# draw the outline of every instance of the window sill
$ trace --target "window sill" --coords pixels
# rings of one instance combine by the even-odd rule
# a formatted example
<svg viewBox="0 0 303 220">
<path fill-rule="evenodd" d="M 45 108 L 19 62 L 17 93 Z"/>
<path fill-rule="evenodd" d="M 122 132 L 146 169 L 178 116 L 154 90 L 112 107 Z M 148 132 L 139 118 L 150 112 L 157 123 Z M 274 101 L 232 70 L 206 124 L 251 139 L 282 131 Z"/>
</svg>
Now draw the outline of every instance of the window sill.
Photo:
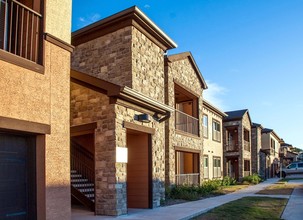
<svg viewBox="0 0 303 220">
<path fill-rule="evenodd" d="M 41 65 L 35 63 L 31 61 L 21 57 L 5 51 L 1 49 L 0 50 L 0 60 L 2 60 L 4 61 L 26 69 L 34 71 L 41 74 L 44 74 L 44 67 Z"/>
<path fill-rule="evenodd" d="M 189 137 L 197 139 L 201 139 L 200 136 L 196 135 L 186 132 L 179 130 L 177 130 L 176 128 L 175 133 L 178 134 Z"/>
</svg>

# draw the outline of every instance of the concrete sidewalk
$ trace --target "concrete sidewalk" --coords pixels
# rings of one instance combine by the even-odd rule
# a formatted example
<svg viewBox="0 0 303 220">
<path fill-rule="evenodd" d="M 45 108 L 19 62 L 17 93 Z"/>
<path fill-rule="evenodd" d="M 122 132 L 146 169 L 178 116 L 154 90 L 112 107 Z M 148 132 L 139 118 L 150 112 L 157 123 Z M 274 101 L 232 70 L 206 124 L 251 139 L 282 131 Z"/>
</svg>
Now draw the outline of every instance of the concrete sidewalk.
<svg viewBox="0 0 303 220">
<path fill-rule="evenodd" d="M 301 186 L 297 188 L 295 188 L 293 192 L 283 213 L 281 217 L 282 219 L 289 220 L 299 220 L 303 219 L 303 181 L 302 179 L 300 180 L 292 180 L 288 182 L 290 183 L 297 184 L 301 184 Z"/>
<path fill-rule="evenodd" d="M 152 209 L 129 209 L 129 213 L 126 215 L 116 217 L 100 216 L 94 216 L 94 213 L 81 210 L 73 209 L 72 212 L 72 220 L 95 220 L 118 219 L 131 219 L 135 220 L 142 219 L 161 219 L 170 220 L 183 219 L 183 220 L 191 218 L 206 212 L 216 207 L 220 206 L 224 204 L 244 197 L 251 196 L 259 196 L 254 194 L 261 190 L 278 181 L 278 178 L 274 178 L 265 181 L 257 185 L 250 186 L 246 188 L 230 194 L 219 196 L 201 200 L 190 202 L 169 206 Z M 273 197 L 285 198 L 289 198 L 289 196 L 275 196 Z"/>
</svg>

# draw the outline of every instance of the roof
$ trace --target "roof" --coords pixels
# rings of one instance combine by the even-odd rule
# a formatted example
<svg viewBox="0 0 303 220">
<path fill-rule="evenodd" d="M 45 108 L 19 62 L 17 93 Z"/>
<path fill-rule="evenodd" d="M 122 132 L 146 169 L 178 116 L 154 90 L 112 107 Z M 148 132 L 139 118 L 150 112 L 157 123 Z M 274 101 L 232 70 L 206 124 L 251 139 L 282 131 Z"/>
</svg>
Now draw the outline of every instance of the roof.
<svg viewBox="0 0 303 220">
<path fill-rule="evenodd" d="M 165 57 L 166 62 L 175 62 L 180 60 L 189 59 L 190 63 L 191 63 L 196 74 L 200 82 L 203 89 L 207 89 L 208 88 L 206 83 L 195 61 L 191 53 L 192 52 L 185 52 L 181 53 L 167 56 Z"/>
<path fill-rule="evenodd" d="M 110 97 L 114 97 L 123 100 L 127 101 L 136 105 L 150 110 L 160 114 L 167 114 L 174 111 L 173 108 L 165 104 L 152 99 L 128 87 L 124 86 L 120 86 L 102 79 L 94 77 L 76 70 L 71 69 L 71 82 L 78 84 L 98 92 L 105 94 Z"/>
<path fill-rule="evenodd" d="M 229 121 L 230 120 L 242 119 L 245 114 L 248 110 L 249 109 L 245 109 L 241 110 L 232 111 L 224 112 L 229 116 L 225 117 L 225 120 Z"/>
<path fill-rule="evenodd" d="M 252 123 L 252 127 L 254 128 L 261 127 L 259 128 L 263 129 L 263 126 L 261 124 L 257 123 Z"/>
<path fill-rule="evenodd" d="M 277 135 L 273 129 L 265 128 L 264 129 L 263 128 L 261 132 L 262 134 L 265 133 L 266 134 L 271 133 L 279 140 L 281 140 L 281 138 Z"/>
<path fill-rule="evenodd" d="M 134 26 L 148 37 L 152 41 L 164 50 L 175 48 L 177 47 L 177 44 L 168 36 L 152 21 L 136 6 L 134 6 L 110 16 L 94 23 L 76 31 L 72 33 L 72 45 L 76 46 L 78 45 L 97 38 L 128 26 Z"/>
<path fill-rule="evenodd" d="M 220 115 L 220 116 L 225 117 L 228 115 L 226 114 L 222 111 L 220 110 L 209 102 L 204 99 L 203 100 L 203 105 L 213 111 Z"/>
</svg>

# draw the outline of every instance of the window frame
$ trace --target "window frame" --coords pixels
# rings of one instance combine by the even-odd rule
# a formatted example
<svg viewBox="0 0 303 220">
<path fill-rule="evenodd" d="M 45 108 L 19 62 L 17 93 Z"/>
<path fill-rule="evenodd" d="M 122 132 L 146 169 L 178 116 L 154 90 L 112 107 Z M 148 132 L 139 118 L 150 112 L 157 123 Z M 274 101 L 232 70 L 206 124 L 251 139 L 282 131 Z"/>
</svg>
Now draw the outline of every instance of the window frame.
<svg viewBox="0 0 303 220">
<path fill-rule="evenodd" d="M 209 127 L 208 123 L 209 119 L 208 121 L 209 118 L 207 114 L 203 114 L 202 119 L 202 123 L 203 133 L 203 137 L 208 139 L 209 137 Z M 204 118 L 206 118 L 206 126 L 205 126 L 204 122 Z M 206 128 L 206 136 L 204 130 Z"/>
<path fill-rule="evenodd" d="M 221 178 L 222 176 L 222 172 L 221 168 L 222 168 L 221 164 L 222 158 L 218 156 L 213 156 L 213 178 Z M 217 166 L 218 165 L 220 166 Z"/>
<path fill-rule="evenodd" d="M 222 130 L 221 132 L 222 128 L 221 130 L 222 127 L 221 124 L 218 120 L 214 119 L 212 121 L 212 140 L 217 142 L 221 143 L 221 138 L 222 140 L 221 136 L 222 132 L 221 134 Z M 216 133 L 213 131 L 217 131 L 219 133 L 219 137 L 218 139 L 214 138 L 217 136 L 213 134 Z M 214 126 L 214 125 L 218 125 L 219 127 L 219 131 L 214 129 L 218 126 Z"/>
</svg>

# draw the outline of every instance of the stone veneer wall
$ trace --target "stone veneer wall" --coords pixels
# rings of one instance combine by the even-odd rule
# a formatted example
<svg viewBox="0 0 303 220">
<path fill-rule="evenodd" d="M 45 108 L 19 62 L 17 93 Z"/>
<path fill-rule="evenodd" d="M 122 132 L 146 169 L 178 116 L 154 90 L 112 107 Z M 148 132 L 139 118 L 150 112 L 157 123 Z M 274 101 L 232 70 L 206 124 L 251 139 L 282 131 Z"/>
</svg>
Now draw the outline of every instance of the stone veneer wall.
<svg viewBox="0 0 303 220">
<path fill-rule="evenodd" d="M 153 189 L 152 193 L 153 199 L 153 207 L 160 207 L 160 200 L 164 198 L 164 175 L 165 169 L 164 162 L 164 123 L 159 123 L 155 121 L 145 124 L 134 120 L 134 115 L 143 113 L 126 107 L 115 104 L 109 104 L 109 99 L 106 95 L 98 93 L 82 86 L 72 83 L 71 86 L 71 125 L 78 125 L 97 121 L 97 128 L 95 132 L 95 157 L 96 193 L 96 214 L 103 215 L 119 215 L 127 213 L 127 195 L 126 186 L 127 168 L 126 164 L 120 163 L 116 163 L 116 147 L 126 147 L 126 129 L 122 126 L 125 121 L 155 129 L 155 133 L 152 137 L 152 173 Z"/>
<path fill-rule="evenodd" d="M 132 29 L 132 78 L 133 76 L 132 84 L 132 88 L 139 92 L 146 95 L 151 98 L 163 103 L 164 103 L 164 51 L 143 34 L 134 27 Z"/>
<path fill-rule="evenodd" d="M 181 147 L 185 149 L 191 149 L 200 151 L 200 182 L 204 181 L 203 180 L 203 141 L 201 125 L 203 104 L 202 101 L 202 94 L 203 90 L 199 80 L 188 58 L 173 62 L 172 63 L 168 62 L 168 66 L 165 67 L 165 100 L 168 105 L 175 108 L 174 80 L 176 80 L 184 85 L 188 90 L 194 94 L 199 94 L 198 105 L 199 129 L 199 136 L 188 135 L 185 133 L 177 132 L 175 128 L 175 115 L 173 112 L 170 119 L 166 123 L 166 133 L 165 138 L 166 142 L 165 159 L 166 173 L 165 171 L 167 185 L 175 184 L 175 147 Z"/>
<path fill-rule="evenodd" d="M 73 69 L 80 71 L 98 78 L 103 79 L 108 81 L 119 85 L 124 86 L 132 87 L 132 51 L 131 53 L 132 45 L 132 27 L 126 27 L 84 43 L 76 46 L 74 51 L 72 55 L 72 63 L 71 65 Z"/>
<path fill-rule="evenodd" d="M 72 55 L 72 68 L 104 80 L 123 86 L 127 86 L 149 97 L 164 103 L 164 51 L 141 32 L 134 27 L 126 27 L 116 31 L 105 35 L 98 38 L 76 46 L 74 53 Z"/>
<path fill-rule="evenodd" d="M 261 162 L 260 157 L 261 157 L 260 153 L 261 147 L 261 130 L 263 130 L 259 127 L 253 127 L 251 133 L 251 155 L 252 173 L 256 173 L 260 174 L 261 166 Z"/>
<path fill-rule="evenodd" d="M 251 133 L 251 123 L 250 121 L 247 113 L 246 112 L 241 121 L 234 121 L 224 122 L 224 127 L 233 126 L 238 126 L 238 135 L 239 143 L 238 141 L 239 150 L 238 152 L 234 152 L 230 153 L 225 151 L 224 154 L 224 164 L 228 163 L 227 162 L 226 156 L 239 156 L 238 160 L 239 166 L 239 181 L 240 179 L 241 181 L 244 176 L 244 160 L 249 160 L 251 164 L 251 152 L 247 151 L 244 150 L 244 128 L 250 132 L 250 135 Z M 226 127 L 224 130 L 224 144 L 226 145 L 227 138 L 226 135 Z M 251 144 L 251 135 L 250 136 L 250 146 Z M 250 173 L 251 171 L 251 165 L 250 166 Z M 225 170 L 225 175 L 227 174 Z"/>
</svg>

